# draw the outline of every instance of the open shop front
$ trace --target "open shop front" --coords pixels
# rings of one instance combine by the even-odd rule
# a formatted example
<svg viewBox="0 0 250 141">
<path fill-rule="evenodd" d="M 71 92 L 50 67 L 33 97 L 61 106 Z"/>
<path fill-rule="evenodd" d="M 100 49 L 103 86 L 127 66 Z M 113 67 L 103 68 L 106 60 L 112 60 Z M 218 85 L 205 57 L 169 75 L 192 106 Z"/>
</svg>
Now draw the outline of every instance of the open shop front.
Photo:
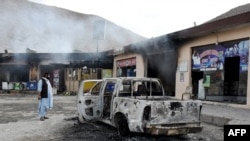
<svg viewBox="0 0 250 141">
<path fill-rule="evenodd" d="M 136 75 L 136 57 L 131 57 L 133 58 L 122 59 L 124 60 L 119 60 L 116 62 L 117 66 L 117 77 L 135 77 Z"/>
<path fill-rule="evenodd" d="M 246 104 L 247 90 L 248 65 L 249 51 L 249 39 L 242 39 L 240 40 L 230 41 L 218 44 L 219 45 L 209 45 L 197 47 L 192 48 L 192 78 L 193 92 L 196 98 L 198 99 L 212 101 L 226 102 L 242 104 Z"/>
</svg>

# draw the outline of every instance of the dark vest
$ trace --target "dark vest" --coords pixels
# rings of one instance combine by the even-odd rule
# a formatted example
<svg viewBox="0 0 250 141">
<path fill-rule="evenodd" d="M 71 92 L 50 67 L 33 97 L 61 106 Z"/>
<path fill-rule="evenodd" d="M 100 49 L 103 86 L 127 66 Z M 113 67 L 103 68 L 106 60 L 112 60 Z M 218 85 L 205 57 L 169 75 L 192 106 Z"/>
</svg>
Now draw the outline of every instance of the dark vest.
<svg viewBox="0 0 250 141">
<path fill-rule="evenodd" d="M 41 94 L 41 98 L 48 98 L 48 88 L 46 80 L 43 78 L 42 79 L 42 87 Z"/>
</svg>

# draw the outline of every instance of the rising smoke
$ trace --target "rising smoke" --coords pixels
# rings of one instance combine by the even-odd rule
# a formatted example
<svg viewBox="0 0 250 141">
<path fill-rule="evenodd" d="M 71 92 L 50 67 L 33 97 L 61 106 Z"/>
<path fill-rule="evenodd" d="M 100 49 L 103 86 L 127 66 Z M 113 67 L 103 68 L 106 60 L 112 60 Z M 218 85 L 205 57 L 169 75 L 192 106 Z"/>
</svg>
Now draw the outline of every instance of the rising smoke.
<svg viewBox="0 0 250 141">
<path fill-rule="evenodd" d="M 70 53 L 75 51 L 82 52 L 96 52 L 97 41 L 93 39 L 93 34 L 94 22 L 97 20 L 106 20 L 102 18 L 94 15 L 89 15 L 77 13 L 63 9 L 39 4 L 24 0 L 0 0 L 1 3 L 0 8 L 0 42 L 2 51 L 7 50 L 12 53 L 26 53 L 28 48 L 29 49 L 38 53 Z M 110 22 L 107 22 L 105 32 L 105 39 L 99 41 L 99 50 L 102 51 L 108 50 L 146 39 L 141 36 L 135 34 Z"/>
</svg>

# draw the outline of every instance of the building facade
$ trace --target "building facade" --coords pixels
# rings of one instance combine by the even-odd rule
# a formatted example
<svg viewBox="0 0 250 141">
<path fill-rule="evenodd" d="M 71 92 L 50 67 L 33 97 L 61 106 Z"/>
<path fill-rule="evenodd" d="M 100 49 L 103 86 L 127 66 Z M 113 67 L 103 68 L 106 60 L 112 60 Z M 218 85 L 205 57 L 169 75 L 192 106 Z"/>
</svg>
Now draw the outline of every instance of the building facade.
<svg viewBox="0 0 250 141">
<path fill-rule="evenodd" d="M 250 26 L 243 26 L 224 31 L 219 32 L 196 38 L 184 44 L 179 48 L 178 63 L 179 68 L 176 73 L 176 96 L 180 98 L 183 92 L 187 86 L 192 86 L 194 95 L 199 99 L 213 101 L 226 102 L 250 105 L 249 100 L 250 95 L 248 91 L 249 85 L 248 80 L 249 82 L 249 67 L 248 63 L 249 57 L 249 48 Z M 186 67 L 184 72 L 180 67 Z M 188 63 L 184 66 L 183 61 L 184 62 Z"/>
<path fill-rule="evenodd" d="M 210 101 L 231 103 L 250 106 L 249 71 L 249 67 L 248 62 L 249 58 L 250 20 L 250 3 L 242 6 L 234 8 L 223 14 L 203 24 L 179 31 L 168 34 L 124 47 L 125 53 L 119 55 L 114 63 L 115 64 L 119 63 L 117 60 L 124 60 L 126 63 L 126 59 L 136 57 L 134 56 L 129 56 L 133 53 L 141 54 L 144 64 L 144 68 L 139 69 L 145 71 L 143 76 L 150 77 L 157 77 L 164 81 L 165 90 L 168 90 L 169 87 L 174 88 L 174 96 L 180 99 L 187 88 L 192 88 L 191 90 L 195 99 Z M 136 65 L 136 72 L 139 66 Z M 114 67 L 114 71 L 119 68 Z M 134 64 L 138 64 L 137 60 Z M 174 76 L 174 80 L 172 80 L 172 76 Z"/>
<path fill-rule="evenodd" d="M 172 42 L 166 34 L 165 36 L 154 38 L 137 43 L 129 45 L 124 47 L 122 51 L 114 52 L 115 56 L 114 57 L 113 77 L 129 77 L 133 76 L 138 77 L 153 77 L 160 78 L 165 90 L 166 94 L 171 96 L 175 96 L 175 74 L 177 66 L 176 67 L 177 54 L 176 45 Z"/>
<path fill-rule="evenodd" d="M 113 68 L 114 74 L 113 72 L 113 77 L 145 77 L 145 63 L 142 55 L 140 54 L 121 54 L 123 55 L 118 55 L 114 57 L 114 64 Z"/>
</svg>

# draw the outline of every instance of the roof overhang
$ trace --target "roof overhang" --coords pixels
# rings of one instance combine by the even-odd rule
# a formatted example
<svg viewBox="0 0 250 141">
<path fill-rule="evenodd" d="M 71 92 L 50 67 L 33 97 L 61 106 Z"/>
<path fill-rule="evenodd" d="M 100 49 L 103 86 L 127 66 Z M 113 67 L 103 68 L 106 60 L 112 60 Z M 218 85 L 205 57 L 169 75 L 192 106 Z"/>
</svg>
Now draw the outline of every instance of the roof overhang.
<svg viewBox="0 0 250 141">
<path fill-rule="evenodd" d="M 198 37 L 204 36 L 221 31 L 226 30 L 228 30 L 236 27 L 250 25 L 250 12 L 246 12 L 244 13 L 229 17 L 214 21 L 204 23 L 204 24 L 190 28 L 171 33 L 154 38 L 153 38 L 129 45 L 124 47 L 124 53 L 131 52 L 139 53 L 142 54 L 146 54 L 149 52 L 164 52 L 164 50 L 168 51 L 178 46 L 178 44 L 181 44 L 188 40 Z"/>
<path fill-rule="evenodd" d="M 221 31 L 221 30 L 225 30 L 233 28 L 239 26 L 247 25 L 250 24 L 250 12 L 246 12 L 235 16 L 230 17 L 215 21 L 211 22 L 207 22 L 201 25 L 190 28 L 172 33 L 168 34 L 171 39 L 181 41 L 191 39 L 196 37 L 205 36 L 205 35 Z"/>
<path fill-rule="evenodd" d="M 38 64 L 44 61 L 51 65 L 64 66 L 75 66 L 86 65 L 98 67 L 99 66 L 108 67 L 112 66 L 113 60 L 113 51 L 105 51 L 107 52 L 91 53 L 16 53 L 0 54 L 0 63 L 4 63 L 15 64 L 16 59 L 17 60 L 26 62 L 28 64 Z"/>
</svg>

